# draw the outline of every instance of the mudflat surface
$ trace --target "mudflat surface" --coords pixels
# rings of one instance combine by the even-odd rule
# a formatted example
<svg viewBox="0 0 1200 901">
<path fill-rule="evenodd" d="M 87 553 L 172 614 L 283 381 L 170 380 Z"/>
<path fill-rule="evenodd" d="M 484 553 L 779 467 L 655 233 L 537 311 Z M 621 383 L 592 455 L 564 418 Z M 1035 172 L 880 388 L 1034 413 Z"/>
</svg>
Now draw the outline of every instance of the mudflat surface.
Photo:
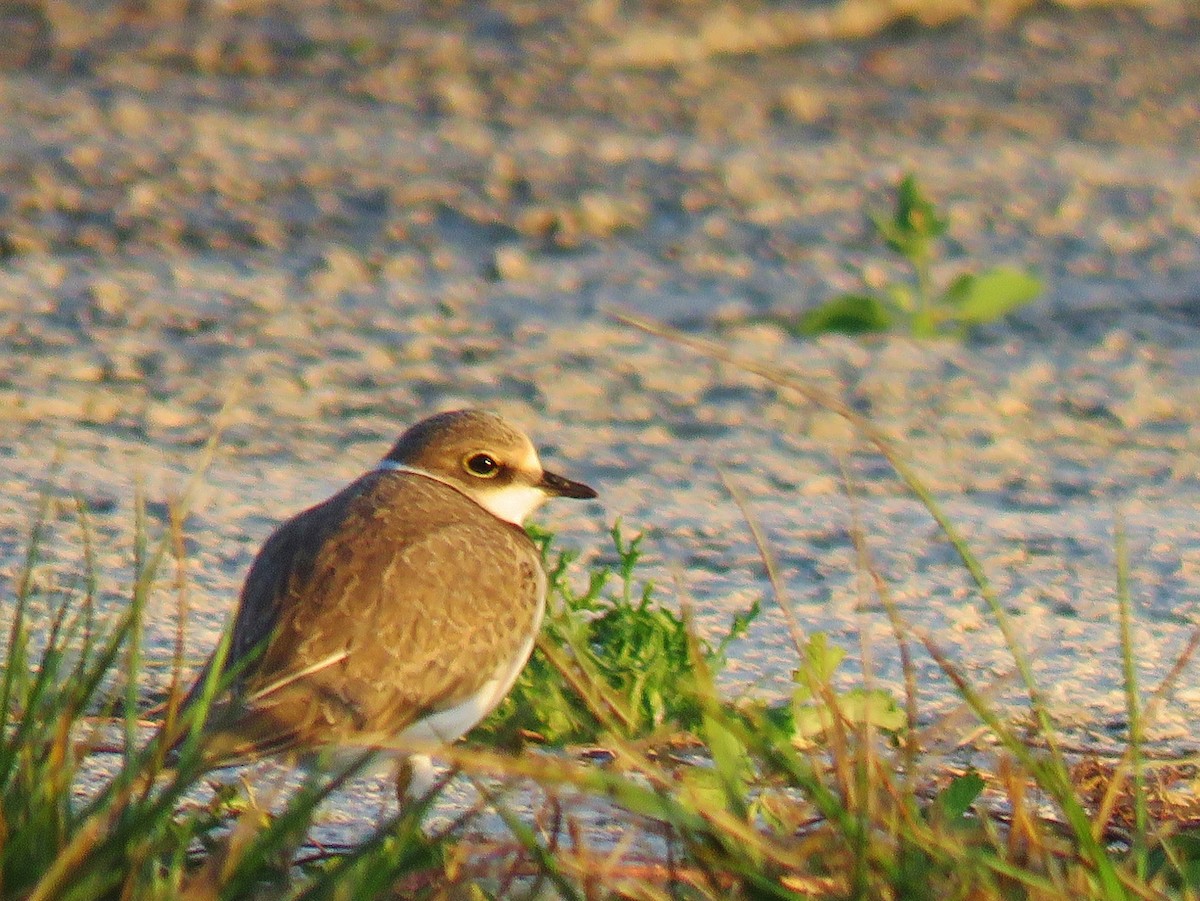
<svg viewBox="0 0 1200 901">
<path fill-rule="evenodd" d="M 102 600 L 126 599 L 134 549 L 134 494 L 143 491 L 157 536 L 219 419 L 227 424 L 185 527 L 188 662 L 199 663 L 213 645 L 255 551 L 278 520 L 324 497 L 379 459 L 401 428 L 437 409 L 484 405 L 512 418 L 534 437 L 548 466 L 597 486 L 599 502 L 548 506 L 538 518 L 583 555 L 577 570 L 613 559 L 608 527 L 646 533 L 646 572 L 666 604 L 687 597 L 709 635 L 760 596 L 765 612 L 734 654 L 726 686 L 781 698 L 796 658 L 742 513 L 721 480 L 736 484 L 770 540 L 799 623 L 851 649 L 850 681 L 865 638 L 878 682 L 899 689 L 899 668 L 887 618 L 862 574 L 851 533 L 856 508 L 876 565 L 910 625 L 928 632 L 967 674 L 984 682 L 1010 669 L 1009 653 L 955 554 L 876 452 L 838 418 L 743 372 L 624 326 L 606 313 L 617 308 L 659 318 L 842 397 L 894 439 L 965 534 L 1014 619 L 1059 722 L 1096 740 L 1122 724 L 1113 519 L 1128 529 L 1139 675 L 1149 687 L 1166 673 L 1197 623 L 1200 573 L 1200 24 L 1184 15 L 1040 11 L 1003 26 L 895 27 L 857 41 L 720 40 L 721 8 L 687 5 L 688 19 L 624 19 L 602 3 L 572 14 L 519 3 L 453 8 L 402 5 L 367 15 L 315 2 L 299 20 L 256 14 L 116 22 L 110 10 L 55 23 L 57 40 L 0 74 L 0 585 L 9 604 L 40 495 L 55 499 L 35 584 L 47 603 L 77 582 L 85 549 L 72 497 L 86 502 Z M 872 236 L 866 211 L 888 207 L 894 183 L 911 170 L 953 221 L 938 277 L 1005 262 L 1035 269 L 1048 288 L 1036 304 L 964 342 L 792 337 L 780 322 L 840 291 L 881 286 L 903 273 Z M 180 595 L 171 563 L 152 602 L 147 633 L 155 688 L 164 684 Z M 1189 748 L 1200 704 L 1192 666 L 1151 730 L 1168 748 Z M 955 700 L 945 678 L 921 655 L 922 708 L 932 719 Z M 843 460 L 856 488 L 852 504 L 842 482 Z"/>
</svg>

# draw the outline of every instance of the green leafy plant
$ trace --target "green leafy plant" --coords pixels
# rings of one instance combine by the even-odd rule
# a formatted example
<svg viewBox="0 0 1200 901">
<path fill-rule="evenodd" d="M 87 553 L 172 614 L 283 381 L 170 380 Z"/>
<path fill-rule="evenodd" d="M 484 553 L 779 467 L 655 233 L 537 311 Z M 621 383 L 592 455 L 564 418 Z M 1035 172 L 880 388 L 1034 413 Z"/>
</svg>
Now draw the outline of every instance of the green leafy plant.
<svg viewBox="0 0 1200 901">
<path fill-rule="evenodd" d="M 834 719 L 840 719 L 843 726 L 855 727 L 868 725 L 892 733 L 900 732 L 906 725 L 906 716 L 891 694 L 881 689 L 855 688 L 839 693 L 832 687 L 832 678 L 846 656 L 846 650 L 829 644 L 824 633 L 815 633 L 809 639 L 800 668 L 792 675 L 795 686 L 790 709 L 793 723 L 794 741 L 801 743 L 819 740 L 837 725 Z"/>
<path fill-rule="evenodd" d="M 530 532 L 542 548 L 548 574 L 548 611 L 537 649 L 508 698 L 474 734 L 502 744 L 512 743 L 522 734 L 552 744 L 595 742 L 605 728 L 628 738 L 645 736 L 663 727 L 686 731 L 700 726 L 702 711 L 694 690 L 695 668 L 689 649 L 690 634 L 684 617 L 655 600 L 653 582 L 640 582 L 637 570 L 642 554 L 643 534 L 626 541 L 618 521 L 610 531 L 618 561 L 615 571 L 601 565 L 589 572 L 586 591 L 576 593 L 566 578 L 577 553 L 551 550 L 552 535 L 534 527 Z M 743 635 L 760 611 L 758 603 L 734 618 L 716 647 L 701 641 L 700 653 L 707 666 L 720 671 L 730 642 Z M 579 689 L 585 680 L 599 696 L 590 700 Z M 615 591 L 605 592 L 614 575 L 618 583 Z M 608 716 L 596 716 L 597 704 Z M 564 668 L 575 678 L 564 678 Z"/>
<path fill-rule="evenodd" d="M 942 288 L 934 284 L 932 270 L 938 242 L 947 233 L 950 218 L 941 214 L 920 187 L 914 175 L 908 173 L 897 187 L 894 211 L 889 215 L 877 212 L 871 216 L 876 232 L 889 249 L 903 257 L 912 268 L 913 279 L 888 286 L 882 293 L 849 293 L 841 295 L 802 315 L 795 329 L 809 335 L 827 332 L 860 333 L 887 331 L 896 327 L 921 338 L 950 333 L 964 333 L 979 325 L 998 320 L 1037 297 L 1043 288 L 1040 280 L 1025 270 L 1004 266 L 991 268 L 979 273 L 963 272 Z"/>
</svg>

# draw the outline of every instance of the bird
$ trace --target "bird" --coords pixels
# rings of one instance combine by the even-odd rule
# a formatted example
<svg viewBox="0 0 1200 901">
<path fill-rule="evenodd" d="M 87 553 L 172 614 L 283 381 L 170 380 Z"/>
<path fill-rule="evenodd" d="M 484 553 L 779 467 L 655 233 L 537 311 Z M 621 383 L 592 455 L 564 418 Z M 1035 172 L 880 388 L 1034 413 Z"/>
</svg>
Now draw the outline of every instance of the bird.
<svg viewBox="0 0 1200 901">
<path fill-rule="evenodd" d="M 282 755 L 309 766 L 318 759 L 328 766 L 368 758 L 367 772 L 392 767 L 400 803 L 424 796 L 436 781 L 429 750 L 453 743 L 493 711 L 511 689 L 532 651 L 546 607 L 547 579 L 538 550 L 521 525 L 548 498 L 592 499 L 598 493 L 587 485 L 545 470 L 529 437 L 494 413 L 470 409 L 438 413 L 408 427 L 378 464 L 332 496 L 282 523 L 267 539 L 251 565 L 241 592 L 224 661 L 212 655 L 183 703 L 195 703 L 216 669 L 229 685 L 208 711 L 200 743 L 211 768 Z"/>
</svg>

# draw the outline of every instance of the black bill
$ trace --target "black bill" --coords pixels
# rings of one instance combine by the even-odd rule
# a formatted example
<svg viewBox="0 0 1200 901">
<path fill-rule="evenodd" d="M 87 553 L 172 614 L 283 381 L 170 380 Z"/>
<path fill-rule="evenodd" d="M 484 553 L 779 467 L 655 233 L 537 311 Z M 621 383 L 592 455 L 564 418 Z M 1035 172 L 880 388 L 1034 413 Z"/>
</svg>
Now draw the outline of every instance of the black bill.
<svg viewBox="0 0 1200 901">
<path fill-rule="evenodd" d="M 544 471 L 538 486 L 548 494 L 554 496 L 582 499 L 597 498 L 597 492 L 586 484 L 574 481 L 550 472 Z"/>
</svg>

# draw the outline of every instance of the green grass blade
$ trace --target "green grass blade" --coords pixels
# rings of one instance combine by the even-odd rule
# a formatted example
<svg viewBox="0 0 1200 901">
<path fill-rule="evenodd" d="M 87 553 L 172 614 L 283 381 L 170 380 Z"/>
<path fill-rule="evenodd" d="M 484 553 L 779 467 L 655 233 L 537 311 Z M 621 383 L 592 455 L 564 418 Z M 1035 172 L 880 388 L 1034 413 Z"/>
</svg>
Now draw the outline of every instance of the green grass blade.
<svg viewBox="0 0 1200 901">
<path fill-rule="evenodd" d="M 348 885 L 361 897 L 387 897 L 386 892 L 393 890 L 396 882 L 405 875 L 429 870 L 440 864 L 440 850 L 447 840 L 445 834 L 427 839 L 422 830 L 422 817 L 431 808 L 438 793 L 434 792 L 423 798 L 408 803 L 401 812 L 376 829 L 374 833 L 351 852 L 341 855 L 307 884 L 293 901 L 337 901 L 345 897 Z M 466 822 L 462 818 L 453 825 L 455 830 L 463 826 Z"/>
<path fill-rule="evenodd" d="M 495 792 L 478 780 L 474 780 L 477 789 L 516 839 L 537 865 L 543 877 L 551 882 L 565 901 L 583 901 L 583 896 L 569 880 L 564 876 L 553 855 L 538 839 L 533 829 L 521 819 L 513 814 Z"/>
<path fill-rule="evenodd" d="M 1132 631 L 1132 608 L 1130 592 L 1128 544 L 1124 518 L 1118 513 L 1114 518 L 1114 544 L 1121 653 L 1128 724 L 1129 758 L 1132 770 L 1134 813 L 1135 819 L 1131 850 L 1138 879 L 1144 879 L 1148 871 L 1147 816 L 1145 778 L 1143 754 L 1144 732 L 1134 649 L 1134 637 Z"/>
<path fill-rule="evenodd" d="M 18 580 L 12 620 L 9 630 L 3 676 L 0 682 L 0 736 L 7 735 L 12 721 L 14 697 L 22 693 L 28 681 L 28 669 L 26 620 L 32 589 L 33 575 L 41 556 L 41 550 L 48 525 L 52 497 L 48 486 L 42 493 L 31 525 L 24 563 Z M 3 741 L 0 745 L 0 787 L 8 783 L 19 745 L 15 742 Z M 51 467 L 51 477 L 59 464 L 57 456 Z"/>
</svg>

